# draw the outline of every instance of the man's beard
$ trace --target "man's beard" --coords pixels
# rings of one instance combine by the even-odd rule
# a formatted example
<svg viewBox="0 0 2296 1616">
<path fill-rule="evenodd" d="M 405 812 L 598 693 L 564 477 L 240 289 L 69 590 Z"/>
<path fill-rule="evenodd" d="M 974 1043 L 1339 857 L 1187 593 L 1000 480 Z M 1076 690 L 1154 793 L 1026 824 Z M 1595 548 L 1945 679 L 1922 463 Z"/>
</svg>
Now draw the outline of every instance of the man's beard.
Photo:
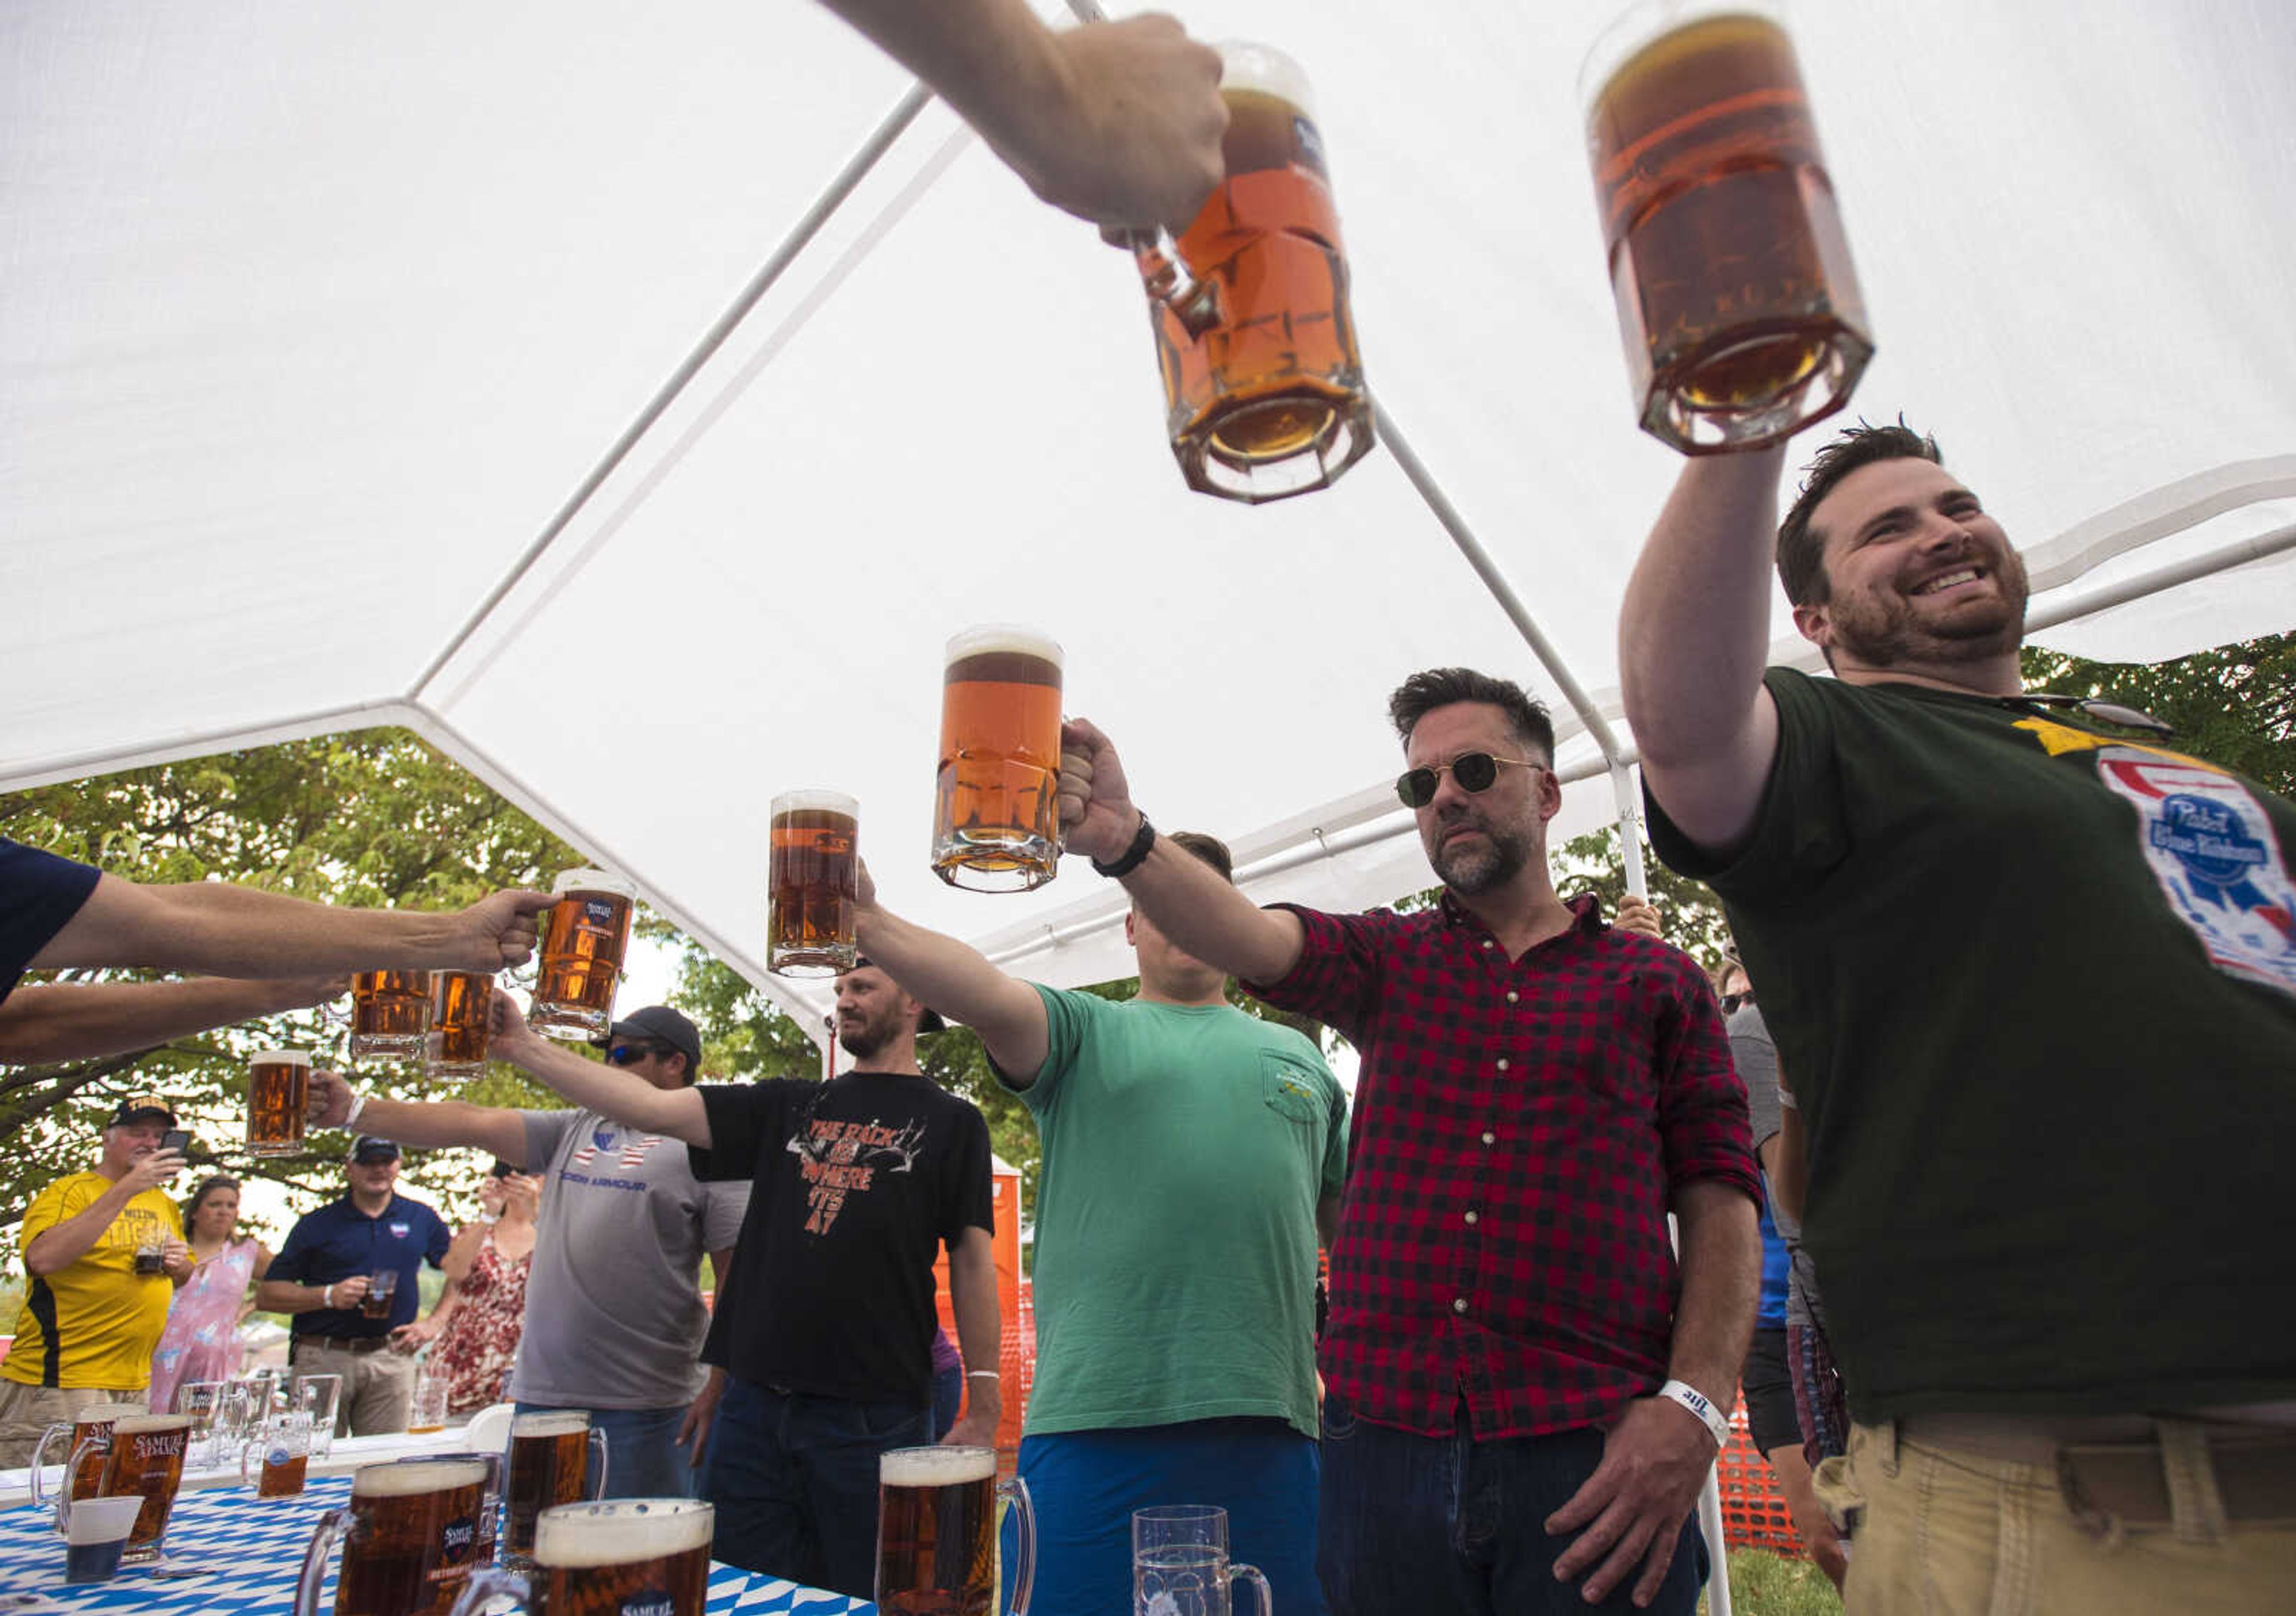
<svg viewBox="0 0 2296 1616">
<path fill-rule="evenodd" d="M 1997 587 L 1996 611 L 1968 614 L 1945 626 L 1918 620 L 1912 601 L 1894 593 L 1835 599 L 1828 608 L 1836 651 L 1847 652 L 1865 667 L 1884 669 L 1922 662 L 1954 663 L 2014 652 L 2021 644 L 2029 587 L 2022 560 L 2009 550 L 1989 565 Z"/>
<path fill-rule="evenodd" d="M 850 1022 L 840 1017 L 838 1036 L 845 1049 L 857 1059 L 869 1058 L 881 1051 L 891 1041 L 892 1029 L 889 1026 L 877 1026 L 866 1021 L 857 1020 Z"/>
<path fill-rule="evenodd" d="M 1465 821 L 1439 827 L 1439 835 L 1457 828 L 1462 822 L 1482 833 L 1486 844 L 1476 847 L 1456 847 L 1440 843 L 1430 855 L 1431 866 L 1447 887 L 1464 896 L 1478 896 L 1506 884 L 1527 865 L 1533 849 L 1523 835 L 1478 821 Z"/>
</svg>

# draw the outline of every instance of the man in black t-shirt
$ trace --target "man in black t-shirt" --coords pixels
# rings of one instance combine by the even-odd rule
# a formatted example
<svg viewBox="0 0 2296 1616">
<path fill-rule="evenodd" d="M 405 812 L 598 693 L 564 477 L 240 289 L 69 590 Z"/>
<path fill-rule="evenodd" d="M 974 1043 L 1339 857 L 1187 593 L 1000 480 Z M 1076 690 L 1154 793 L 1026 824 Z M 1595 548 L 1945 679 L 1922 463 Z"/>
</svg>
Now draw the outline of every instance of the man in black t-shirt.
<svg viewBox="0 0 2296 1616">
<path fill-rule="evenodd" d="M 1807 1179 L 1803 1237 L 1819 1272 L 1853 1425 L 1847 1455 L 1818 1467 L 1818 1493 L 1840 1512 L 1863 1511 L 1846 1589 L 1851 1609 L 1882 1612 L 1997 1606 L 2091 1612 L 2280 1608 L 2296 1580 L 2296 1249 L 2286 1239 L 2282 1144 L 2296 1129 L 2296 804 L 2171 746 L 2161 725 L 2131 710 L 2021 689 L 2026 568 L 1998 524 L 1922 436 L 1901 426 L 1857 429 L 1824 449 L 1773 542 L 1779 449 L 1691 460 L 1637 565 L 1620 621 L 1622 681 L 1661 856 L 1722 895 L 1797 1103 Z M 1833 679 L 1764 667 L 1772 558 L 1802 635 L 1824 651 Z M 2162 1217 L 2161 1185 L 2199 1187 Z"/>
<path fill-rule="evenodd" d="M 993 1259 L 991 1156 L 986 1122 L 975 1106 L 939 1088 L 917 1069 L 914 1038 L 939 1020 L 865 961 L 838 981 L 836 1033 L 857 1063 L 828 1083 L 787 1080 L 664 1091 L 537 1037 L 504 996 L 497 995 L 493 1054 L 523 1067 L 571 1101 L 625 1124 L 686 1142 L 698 1178 L 750 1180 L 753 1188 L 729 1274 L 721 1276 L 709 1359 L 727 1371 L 711 1435 L 704 1493 L 717 1506 L 716 1556 L 727 1563 L 866 1599 L 873 1593 L 879 1455 L 893 1448 L 930 1444 L 935 1255 L 947 1246 L 953 1304 L 972 1396 L 947 1442 L 992 1447 L 1002 1403 L 996 1377 L 1001 1327 Z"/>
</svg>

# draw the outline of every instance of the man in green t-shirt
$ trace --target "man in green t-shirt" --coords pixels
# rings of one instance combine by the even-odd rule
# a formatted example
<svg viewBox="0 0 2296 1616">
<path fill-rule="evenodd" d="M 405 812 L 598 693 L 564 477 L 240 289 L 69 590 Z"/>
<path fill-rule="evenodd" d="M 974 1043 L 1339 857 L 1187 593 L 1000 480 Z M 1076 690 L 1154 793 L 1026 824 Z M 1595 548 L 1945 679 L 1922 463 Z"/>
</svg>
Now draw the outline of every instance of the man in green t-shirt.
<svg viewBox="0 0 2296 1616">
<path fill-rule="evenodd" d="M 1622 693 L 1643 760 L 1658 850 L 1721 894 L 1799 1105 L 1807 1180 L 1804 1238 L 1820 1272 L 1854 1428 L 1848 1455 L 1819 1467 L 1819 1491 L 1840 1513 L 1859 1515 L 1847 1600 L 1859 1611 L 2002 1608 L 2096 1612 L 2277 1608 L 2296 1584 L 2296 1246 L 2286 1241 L 2280 1143 L 2296 1135 L 2296 805 L 2168 746 L 2165 726 L 2133 710 L 2023 691 L 2019 673 L 2028 578 L 2005 532 L 1922 436 L 1900 426 L 1851 431 L 1823 451 L 1775 539 L 1774 559 L 1801 635 L 1824 649 L 1833 679 L 1764 667 L 1779 449 L 1690 460 L 1642 555 L 1621 614 Z M 2163 1186 L 2196 1185 L 2163 1216 Z"/>
<path fill-rule="evenodd" d="M 886 913 L 865 874 L 857 928 L 859 947 L 927 1005 L 978 1032 L 1002 1080 L 1029 1108 L 1041 1136 L 1034 1278 L 1038 1353 L 1019 1463 L 1037 1505 L 1038 1554 L 1033 1603 L 1077 1616 L 1126 1616 L 1132 1610 L 1130 1515 L 1135 1508 L 1168 1503 L 1215 1504 L 1228 1510 L 1231 1553 L 1267 1573 L 1279 1610 L 1318 1615 L 1325 1609 L 1315 1571 L 1317 1411 L 1312 1319 L 1319 1243 L 1332 1237 L 1345 1167 L 1345 1100 L 1312 1041 L 1227 1004 L 1225 975 L 1178 950 L 1136 908 L 1125 923 L 1139 964 L 1140 994 L 1127 1003 L 1040 987 L 1004 975 L 969 947 Z M 1228 850 L 1213 838 L 1187 833 L 1172 839 L 1230 879 Z"/>
</svg>

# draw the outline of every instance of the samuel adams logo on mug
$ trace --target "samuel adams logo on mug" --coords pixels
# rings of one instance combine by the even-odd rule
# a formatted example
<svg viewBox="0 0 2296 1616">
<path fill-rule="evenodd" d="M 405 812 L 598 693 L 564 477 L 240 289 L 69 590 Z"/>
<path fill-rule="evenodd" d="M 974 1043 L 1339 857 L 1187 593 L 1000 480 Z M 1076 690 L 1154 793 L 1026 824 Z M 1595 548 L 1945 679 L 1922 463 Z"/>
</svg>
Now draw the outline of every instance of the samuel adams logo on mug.
<svg viewBox="0 0 2296 1616">
<path fill-rule="evenodd" d="M 618 1608 L 618 1616 L 676 1616 L 676 1601 L 668 1591 L 658 1588 L 644 1588 L 632 1595 L 622 1602 Z"/>
</svg>

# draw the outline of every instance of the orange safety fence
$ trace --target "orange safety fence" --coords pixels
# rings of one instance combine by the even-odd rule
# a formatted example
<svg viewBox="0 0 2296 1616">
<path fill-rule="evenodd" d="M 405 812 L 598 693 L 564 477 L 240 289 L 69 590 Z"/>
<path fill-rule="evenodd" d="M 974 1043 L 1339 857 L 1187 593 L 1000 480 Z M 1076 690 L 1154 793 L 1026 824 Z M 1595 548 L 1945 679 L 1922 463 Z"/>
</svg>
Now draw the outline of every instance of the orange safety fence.
<svg viewBox="0 0 2296 1616">
<path fill-rule="evenodd" d="M 1732 1437 L 1717 1457 L 1718 1476 L 1726 1543 L 1732 1549 L 1756 1547 L 1792 1558 L 1804 1558 L 1803 1546 L 1772 1471 L 1751 1438 L 1742 1392 L 1732 1410 Z"/>
<path fill-rule="evenodd" d="M 995 1162 L 992 1179 L 994 1222 L 992 1244 L 1002 1322 L 999 1371 L 1003 1403 L 996 1446 L 1008 1454 L 1017 1449 L 1033 1378 L 1036 1336 L 1031 1287 L 1020 1265 L 1020 1173 L 1001 1161 Z M 936 1304 L 941 1325 L 952 1342 L 960 1342 L 948 1284 L 947 1257 L 945 1250 L 935 1264 Z"/>
</svg>

